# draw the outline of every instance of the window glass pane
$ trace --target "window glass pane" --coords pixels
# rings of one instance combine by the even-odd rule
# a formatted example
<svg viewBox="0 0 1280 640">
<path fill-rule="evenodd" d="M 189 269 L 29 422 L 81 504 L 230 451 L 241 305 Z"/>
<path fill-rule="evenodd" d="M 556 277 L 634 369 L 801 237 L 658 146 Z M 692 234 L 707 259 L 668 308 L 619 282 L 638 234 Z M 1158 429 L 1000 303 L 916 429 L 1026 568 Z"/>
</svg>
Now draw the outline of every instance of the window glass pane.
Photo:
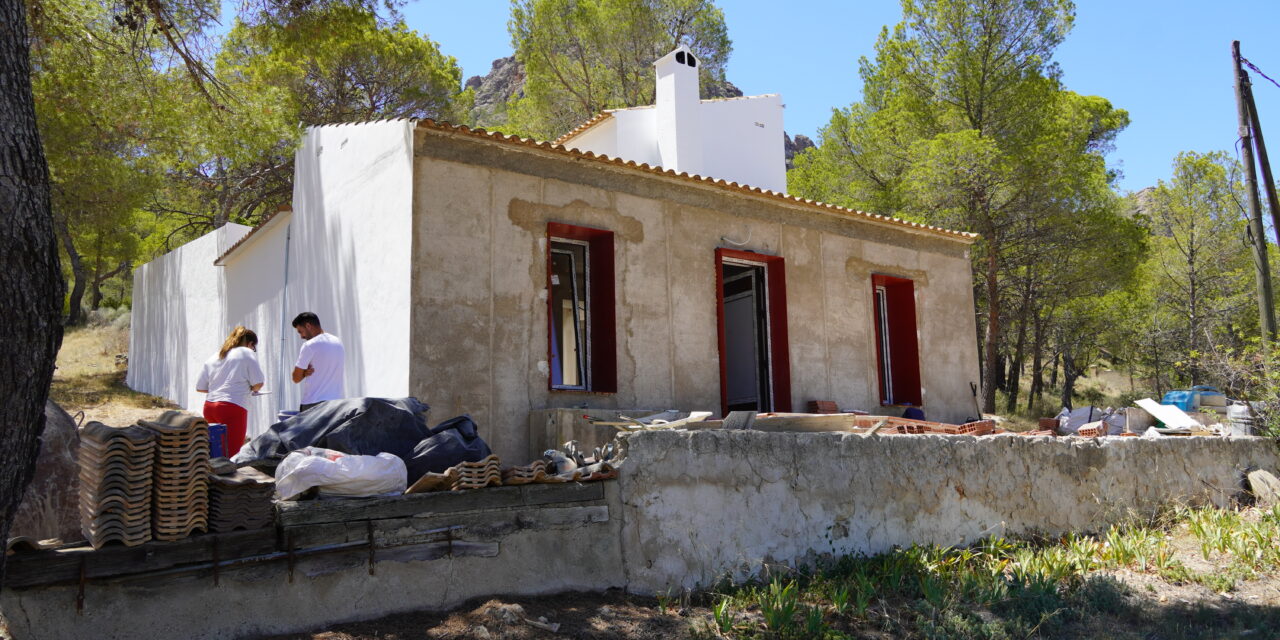
<svg viewBox="0 0 1280 640">
<path fill-rule="evenodd" d="M 587 245 L 553 240 L 551 250 L 551 364 L 552 386 L 564 388 L 590 388 L 587 377 L 588 365 L 588 324 Z"/>
</svg>

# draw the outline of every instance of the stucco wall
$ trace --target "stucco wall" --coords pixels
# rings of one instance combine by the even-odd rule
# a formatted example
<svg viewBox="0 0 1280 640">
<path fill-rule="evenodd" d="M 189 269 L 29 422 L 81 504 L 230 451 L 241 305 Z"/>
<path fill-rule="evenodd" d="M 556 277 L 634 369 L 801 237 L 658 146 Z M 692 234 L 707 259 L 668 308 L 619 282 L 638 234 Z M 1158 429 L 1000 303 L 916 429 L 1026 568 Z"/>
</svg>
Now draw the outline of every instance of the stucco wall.
<svg viewBox="0 0 1280 640">
<path fill-rule="evenodd" d="M 965 243 L 682 181 L 419 128 L 415 145 L 414 233 L 411 392 L 433 405 L 433 420 L 470 412 L 497 453 L 512 462 L 523 462 L 528 450 L 528 409 L 586 405 L 593 408 L 665 407 L 720 411 L 720 387 L 714 257 L 716 247 L 743 248 L 786 259 L 792 407 L 803 410 L 808 400 L 834 400 L 846 409 L 877 409 L 871 273 L 909 277 L 916 281 L 918 328 L 926 409 L 933 420 L 958 421 L 974 413 L 969 383 L 978 379 L 970 264 Z M 546 224 L 551 221 L 609 230 L 615 234 L 618 391 L 612 394 L 549 391 L 545 291 Z"/>
<path fill-rule="evenodd" d="M 823 554 L 876 553 L 915 542 L 962 546 L 989 535 L 1094 531 L 1132 512 L 1149 513 L 1159 505 L 1182 502 L 1223 504 L 1240 489 L 1244 469 L 1255 466 L 1275 471 L 1280 462 L 1274 442 L 1260 438 L 1107 438 L 1095 440 L 1041 437 L 893 436 L 865 438 L 853 433 L 771 433 L 713 430 L 692 432 L 647 432 L 626 436 L 627 457 L 620 480 L 624 516 L 623 553 L 628 565 L 629 589 L 643 594 L 708 584 L 723 576 L 742 578 L 759 570 L 763 562 L 810 563 Z"/>
<path fill-rule="evenodd" d="M 290 371 L 302 342 L 288 324 L 298 313 L 309 310 L 318 314 L 325 330 L 341 338 L 346 350 L 346 396 L 396 397 L 408 394 L 409 292 L 408 266 L 411 260 L 412 121 L 398 120 L 382 122 L 309 128 L 297 153 L 289 262 L 289 283 L 285 292 L 286 344 Z M 283 396 L 290 407 L 300 400 L 299 386 L 290 384 Z"/>
<path fill-rule="evenodd" d="M 248 232 L 250 228 L 237 224 L 229 224 L 135 269 L 131 315 L 129 365 L 125 383 L 132 389 L 166 398 L 191 411 L 200 412 L 205 396 L 194 390 L 203 362 L 217 352 L 233 325 L 227 324 L 223 311 L 227 293 L 222 270 L 212 264 L 219 255 Z"/>
</svg>

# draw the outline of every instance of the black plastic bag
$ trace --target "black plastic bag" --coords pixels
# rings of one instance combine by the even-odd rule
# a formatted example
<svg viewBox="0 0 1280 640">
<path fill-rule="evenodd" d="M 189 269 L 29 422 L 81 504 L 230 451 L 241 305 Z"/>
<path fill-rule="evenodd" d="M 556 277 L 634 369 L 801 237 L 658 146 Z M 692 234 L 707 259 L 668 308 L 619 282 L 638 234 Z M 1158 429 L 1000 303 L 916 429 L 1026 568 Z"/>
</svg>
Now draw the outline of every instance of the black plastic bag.
<svg viewBox="0 0 1280 640">
<path fill-rule="evenodd" d="M 473 462 L 481 460 L 491 454 L 491 450 L 485 441 L 478 436 L 477 427 L 469 415 L 462 415 L 448 420 L 431 429 L 430 436 L 422 440 L 414 447 L 411 455 L 405 459 L 408 470 L 408 481 L 410 486 L 426 473 L 430 472 L 439 473 L 461 462 Z"/>
</svg>

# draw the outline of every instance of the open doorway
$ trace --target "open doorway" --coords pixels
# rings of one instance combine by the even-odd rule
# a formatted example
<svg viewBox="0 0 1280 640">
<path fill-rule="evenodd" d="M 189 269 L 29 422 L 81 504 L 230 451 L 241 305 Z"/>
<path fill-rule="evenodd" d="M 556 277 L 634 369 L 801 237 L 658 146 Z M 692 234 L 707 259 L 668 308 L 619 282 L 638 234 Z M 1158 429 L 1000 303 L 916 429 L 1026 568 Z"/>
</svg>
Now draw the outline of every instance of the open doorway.
<svg viewBox="0 0 1280 640">
<path fill-rule="evenodd" d="M 717 249 L 716 254 L 722 412 L 745 410 L 763 412 L 790 410 L 789 353 L 787 343 L 786 299 L 784 263 L 781 257 L 728 249 Z"/>
<path fill-rule="evenodd" d="M 767 300 L 765 270 L 763 266 L 725 261 L 722 266 L 725 347 L 727 403 L 728 411 L 749 410 L 763 412 L 772 411 L 770 374 L 768 306 Z"/>
</svg>

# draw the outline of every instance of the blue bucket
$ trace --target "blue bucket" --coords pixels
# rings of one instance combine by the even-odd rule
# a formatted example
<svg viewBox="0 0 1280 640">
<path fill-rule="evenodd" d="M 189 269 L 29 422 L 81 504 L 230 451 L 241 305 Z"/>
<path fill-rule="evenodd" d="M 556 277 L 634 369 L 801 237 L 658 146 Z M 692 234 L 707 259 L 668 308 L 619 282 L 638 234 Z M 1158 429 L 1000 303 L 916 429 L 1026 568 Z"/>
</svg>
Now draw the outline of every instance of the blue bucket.
<svg viewBox="0 0 1280 640">
<path fill-rule="evenodd" d="M 210 457 L 214 458 L 223 457 L 227 457 L 227 428 L 225 424 L 216 423 L 208 425 L 209 429 Z"/>
</svg>

